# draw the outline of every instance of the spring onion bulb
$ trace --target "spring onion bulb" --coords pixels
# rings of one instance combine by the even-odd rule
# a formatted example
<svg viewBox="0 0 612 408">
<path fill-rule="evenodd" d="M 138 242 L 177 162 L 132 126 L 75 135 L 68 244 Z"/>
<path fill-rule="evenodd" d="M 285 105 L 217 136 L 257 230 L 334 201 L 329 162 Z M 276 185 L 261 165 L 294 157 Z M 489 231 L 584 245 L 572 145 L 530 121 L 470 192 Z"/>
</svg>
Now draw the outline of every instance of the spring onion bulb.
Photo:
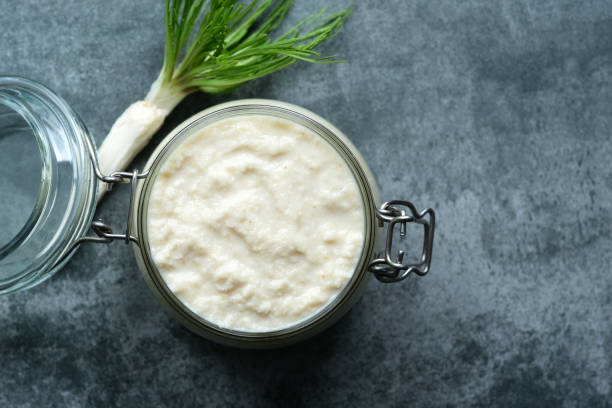
<svg viewBox="0 0 612 408">
<path fill-rule="evenodd" d="M 291 5 L 291 0 L 255 0 L 247 5 L 237 0 L 166 0 L 165 15 L 166 33 L 165 54 L 161 71 L 145 98 L 130 105 L 116 121 L 98 151 L 98 158 L 101 170 L 105 174 L 125 169 L 134 158 L 147 144 L 153 135 L 161 126 L 165 118 L 185 96 L 197 91 L 218 94 L 230 92 L 248 81 L 282 69 L 300 60 L 317 63 L 341 62 L 330 56 L 322 57 L 314 48 L 336 34 L 349 14 L 349 9 L 325 16 L 323 10 L 306 18 L 275 39 L 271 39 L 269 35 L 284 19 Z M 101 188 L 99 200 L 107 189 Z"/>
</svg>

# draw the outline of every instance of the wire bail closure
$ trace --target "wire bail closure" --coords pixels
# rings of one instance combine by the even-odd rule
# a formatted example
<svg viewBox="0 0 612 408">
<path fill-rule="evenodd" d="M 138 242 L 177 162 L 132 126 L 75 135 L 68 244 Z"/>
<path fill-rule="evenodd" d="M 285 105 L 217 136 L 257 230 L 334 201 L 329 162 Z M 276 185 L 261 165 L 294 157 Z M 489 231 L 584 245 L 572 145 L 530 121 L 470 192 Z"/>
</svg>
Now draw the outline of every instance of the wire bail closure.
<svg viewBox="0 0 612 408">
<path fill-rule="evenodd" d="M 85 138 L 91 163 L 97 179 L 107 185 L 105 187 L 109 192 L 115 184 L 123 184 L 130 183 L 131 190 L 130 195 L 128 211 L 127 223 L 124 234 L 117 234 L 113 232 L 112 228 L 100 219 L 95 219 L 91 224 L 91 228 L 97 236 L 83 236 L 74 241 L 62 256 L 55 262 L 54 267 L 59 265 L 66 260 L 71 253 L 82 243 L 109 243 L 115 240 L 121 240 L 128 244 L 132 242 L 140 247 L 139 238 L 131 234 L 131 228 L 133 216 L 133 203 L 135 199 L 137 181 L 146 178 L 149 173 L 149 169 L 141 173 L 137 168 L 131 172 L 115 171 L 109 175 L 105 175 L 101 172 L 93 144 L 90 138 Z"/>
<path fill-rule="evenodd" d="M 404 279 L 413 272 L 419 276 L 425 276 L 429 271 L 431 262 L 435 223 L 435 213 L 433 209 L 429 208 L 419 212 L 410 201 L 394 200 L 382 204 L 380 208 L 375 211 L 379 227 L 383 227 L 387 222 L 386 240 L 384 258 L 379 258 L 370 262 L 368 269 L 380 282 L 389 283 L 400 281 Z M 424 225 L 424 236 L 421 256 L 419 262 L 412 264 L 404 264 L 403 259 L 405 254 L 403 250 L 399 250 L 395 262 L 391 256 L 395 226 L 400 224 L 400 238 L 406 237 L 406 223 L 414 223 Z M 409 214 L 405 211 L 407 207 Z"/>
<path fill-rule="evenodd" d="M 97 177 L 102 181 L 106 183 L 107 190 L 110 191 L 114 184 L 119 184 L 130 183 L 131 189 L 128 210 L 127 226 L 124 234 L 113 234 L 111 228 L 99 219 L 92 222 L 92 228 L 99 237 L 83 237 L 84 242 L 92 242 L 89 238 L 93 238 L 97 240 L 93 242 L 109 242 L 113 240 L 124 240 L 126 244 L 132 242 L 139 246 L 138 237 L 131 235 L 131 229 L 133 214 L 133 204 L 135 197 L 137 180 L 147 178 L 149 171 L 141 173 L 136 169 L 131 172 L 114 172 L 109 176 Z"/>
<path fill-rule="evenodd" d="M 136 169 L 131 172 L 114 172 L 109 176 L 102 176 L 95 164 L 96 175 L 99 180 L 107 184 L 106 187 L 109 191 L 114 184 L 121 184 L 130 183 L 131 189 L 128 211 L 127 223 L 124 234 L 113 233 L 112 228 L 100 219 L 96 219 L 92 221 L 91 228 L 97 236 L 84 236 L 74 241 L 62 257 L 56 262 L 54 266 L 61 264 L 81 243 L 109 243 L 115 240 L 122 240 L 127 244 L 132 242 L 139 246 L 139 238 L 131 234 L 131 229 L 133 214 L 133 202 L 135 198 L 136 188 L 137 181 L 148 177 L 148 171 L 141 173 Z"/>
</svg>

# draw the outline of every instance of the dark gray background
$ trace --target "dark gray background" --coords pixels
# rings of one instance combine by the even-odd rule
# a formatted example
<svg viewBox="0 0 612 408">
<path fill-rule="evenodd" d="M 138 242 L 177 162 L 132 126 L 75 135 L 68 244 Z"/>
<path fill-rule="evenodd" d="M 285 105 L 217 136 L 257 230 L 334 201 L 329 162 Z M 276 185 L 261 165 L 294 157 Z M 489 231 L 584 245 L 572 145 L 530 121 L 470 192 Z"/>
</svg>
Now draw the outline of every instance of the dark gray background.
<svg viewBox="0 0 612 408">
<path fill-rule="evenodd" d="M 191 96 L 172 114 L 153 142 L 191 114 L 225 100 L 249 97 L 275 98 L 304 106 L 332 121 L 352 139 L 377 175 L 383 198 L 408 198 L 421 207 L 434 206 L 439 220 L 431 275 L 391 286 L 371 281 L 361 301 L 337 325 L 310 341 L 285 349 L 263 352 L 240 351 L 217 346 L 188 332 L 162 310 L 139 275 L 130 248 L 119 244 L 83 247 L 64 270 L 51 280 L 28 292 L 0 298 L 0 406 L 190 406 L 408 406 L 608 406 L 612 404 L 612 290 L 611 263 L 612 177 L 610 130 L 612 111 L 612 2 L 600 1 L 359 1 L 344 31 L 321 50 L 339 54 L 350 62 L 331 66 L 298 64 L 278 74 L 253 82 L 227 97 Z M 97 1 L 3 1 L 0 16 L 0 72 L 40 80 L 61 95 L 79 112 L 99 144 L 120 112 L 146 93 L 161 64 L 164 34 L 162 2 L 121 0 Z M 123 225 L 128 194 L 124 187 L 107 198 L 97 212 L 111 225 Z M 289 16 L 294 22 L 326 3 L 336 10 L 346 2 L 299 1 Z M 151 149 L 140 155 L 136 164 L 141 167 Z"/>
</svg>

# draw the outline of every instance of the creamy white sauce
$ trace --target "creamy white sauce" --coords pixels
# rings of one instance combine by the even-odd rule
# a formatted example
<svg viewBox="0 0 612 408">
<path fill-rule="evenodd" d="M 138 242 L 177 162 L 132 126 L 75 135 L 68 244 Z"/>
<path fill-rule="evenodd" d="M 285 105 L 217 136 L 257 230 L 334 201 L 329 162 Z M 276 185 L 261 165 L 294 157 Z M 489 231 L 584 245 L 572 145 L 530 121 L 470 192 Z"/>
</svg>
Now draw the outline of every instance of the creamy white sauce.
<svg viewBox="0 0 612 408">
<path fill-rule="evenodd" d="M 364 238 L 363 205 L 355 179 L 344 161 L 330 145 L 309 129 L 286 120 L 261 115 L 223 120 L 201 130 L 186 140 L 171 153 L 154 181 L 148 212 L 148 232 L 153 258 L 167 285 L 185 305 L 204 318 L 222 327 L 251 332 L 271 331 L 292 325 L 314 314 L 336 297 L 353 273 L 362 249 Z"/>
</svg>

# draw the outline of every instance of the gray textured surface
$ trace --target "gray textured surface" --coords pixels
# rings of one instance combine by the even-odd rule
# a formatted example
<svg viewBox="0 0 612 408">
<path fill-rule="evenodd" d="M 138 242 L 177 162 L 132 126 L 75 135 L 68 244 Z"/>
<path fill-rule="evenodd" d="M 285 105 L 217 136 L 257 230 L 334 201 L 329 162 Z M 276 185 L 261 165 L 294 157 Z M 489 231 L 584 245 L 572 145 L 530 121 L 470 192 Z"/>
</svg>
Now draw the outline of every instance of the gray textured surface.
<svg viewBox="0 0 612 408">
<path fill-rule="evenodd" d="M 371 165 L 385 198 L 407 197 L 420 206 L 434 206 L 440 216 L 432 272 L 427 278 L 388 286 L 371 282 L 361 301 L 339 324 L 312 340 L 287 349 L 265 352 L 240 351 L 216 346 L 189 333 L 163 311 L 140 278 L 131 251 L 121 244 L 83 248 L 58 276 L 29 292 L 0 298 L 0 406 L 190 406 L 427 406 L 608 406 L 612 404 L 612 279 L 610 275 L 612 239 L 612 144 L 610 138 L 612 103 L 612 1 L 360 1 L 344 32 L 323 49 L 346 56 L 347 64 L 328 66 L 299 65 L 248 85 L 229 97 L 192 96 L 173 113 L 156 139 L 194 112 L 228 99 L 248 97 L 274 98 L 302 105 L 324 116 L 348 134 Z M 161 2 L 120 0 L 93 2 L 4 1 L 0 18 L 0 72 L 23 75 L 47 84 L 76 108 L 99 143 L 114 120 L 127 105 L 145 94 L 161 63 L 163 35 Z M 97 211 L 114 226 L 123 224 L 128 189 L 119 189 Z M 295 20 L 330 0 L 297 3 L 290 17 Z M 136 160 L 141 166 L 148 152 Z"/>
</svg>

